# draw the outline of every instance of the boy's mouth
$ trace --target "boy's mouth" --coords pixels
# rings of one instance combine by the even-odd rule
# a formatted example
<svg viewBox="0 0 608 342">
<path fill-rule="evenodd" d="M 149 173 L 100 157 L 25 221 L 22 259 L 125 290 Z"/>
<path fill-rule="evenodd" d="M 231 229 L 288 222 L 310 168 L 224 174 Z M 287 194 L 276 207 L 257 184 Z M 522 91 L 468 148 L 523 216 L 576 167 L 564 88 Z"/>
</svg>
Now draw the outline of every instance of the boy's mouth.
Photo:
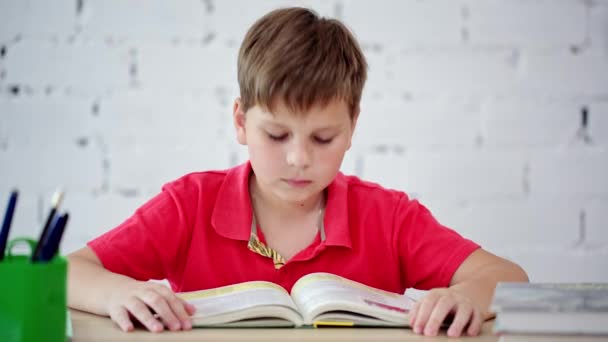
<svg viewBox="0 0 608 342">
<path fill-rule="evenodd" d="M 285 182 L 289 185 L 295 187 L 303 187 L 308 185 L 313 182 L 311 180 L 301 179 L 284 179 Z"/>
</svg>

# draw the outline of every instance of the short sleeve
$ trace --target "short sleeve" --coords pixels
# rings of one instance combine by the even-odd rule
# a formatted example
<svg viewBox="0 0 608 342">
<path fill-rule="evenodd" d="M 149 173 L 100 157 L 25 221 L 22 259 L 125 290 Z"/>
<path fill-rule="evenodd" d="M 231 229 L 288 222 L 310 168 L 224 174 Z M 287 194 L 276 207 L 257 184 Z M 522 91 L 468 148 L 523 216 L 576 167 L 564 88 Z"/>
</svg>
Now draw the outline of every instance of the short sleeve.
<svg viewBox="0 0 608 342">
<path fill-rule="evenodd" d="M 87 244 L 97 256 L 105 268 L 112 272 L 122 274 L 140 280 L 175 278 L 175 274 L 183 271 L 184 263 L 179 260 L 185 260 L 191 233 L 192 220 L 195 204 L 186 181 L 183 178 L 165 185 L 160 193 L 136 210 L 134 214 L 117 227 L 91 241 Z"/>
<path fill-rule="evenodd" d="M 429 289 L 449 286 L 451 279 L 458 268 L 467 257 L 480 246 L 474 242 L 463 237 L 453 230 L 442 225 L 436 220 L 428 209 L 416 200 L 410 200 L 404 195 L 399 204 L 396 215 L 396 244 L 401 265 L 402 281 L 406 288 Z"/>
</svg>

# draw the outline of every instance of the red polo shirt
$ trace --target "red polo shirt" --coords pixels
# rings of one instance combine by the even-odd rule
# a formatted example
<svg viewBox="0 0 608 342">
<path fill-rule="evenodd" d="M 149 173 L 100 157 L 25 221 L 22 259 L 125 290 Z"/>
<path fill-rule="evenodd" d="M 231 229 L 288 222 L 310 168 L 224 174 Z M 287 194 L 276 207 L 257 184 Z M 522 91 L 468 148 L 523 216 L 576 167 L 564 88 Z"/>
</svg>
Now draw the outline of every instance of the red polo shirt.
<svg viewBox="0 0 608 342">
<path fill-rule="evenodd" d="M 205 289 L 254 280 L 264 280 L 276 283 L 289 290 L 300 277 L 313 272 L 330 272 L 377 288 L 399 293 L 410 287 L 425 289 L 437 287 L 447 287 L 456 269 L 479 246 L 438 223 L 427 209 L 415 200 L 410 200 L 405 193 L 386 189 L 378 185 L 339 173 L 329 186 L 324 221 L 326 238 L 323 242 L 318 234 L 312 244 L 297 254 L 280 269 L 275 269 L 273 260 L 252 251 L 247 247 L 251 232 L 252 210 L 248 189 L 248 182 L 251 171 L 250 162 L 228 170 L 191 173 L 165 185 L 161 193 L 142 206 L 120 226 L 87 243 L 108 270 L 141 280 L 156 279 L 167 279 L 175 292 Z"/>
</svg>

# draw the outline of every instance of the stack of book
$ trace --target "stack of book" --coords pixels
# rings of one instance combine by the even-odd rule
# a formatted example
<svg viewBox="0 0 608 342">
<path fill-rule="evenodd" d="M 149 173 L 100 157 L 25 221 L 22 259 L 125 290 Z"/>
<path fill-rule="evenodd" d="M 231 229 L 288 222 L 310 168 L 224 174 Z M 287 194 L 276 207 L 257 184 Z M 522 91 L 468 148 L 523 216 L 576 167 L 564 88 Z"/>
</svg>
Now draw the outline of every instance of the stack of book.
<svg viewBox="0 0 608 342">
<path fill-rule="evenodd" d="M 502 282 L 497 285 L 491 308 L 496 314 L 494 332 L 500 335 L 500 342 L 531 341 L 535 342 L 546 341 L 608 341 L 608 283 L 595 284 L 587 283 L 516 283 Z"/>
</svg>

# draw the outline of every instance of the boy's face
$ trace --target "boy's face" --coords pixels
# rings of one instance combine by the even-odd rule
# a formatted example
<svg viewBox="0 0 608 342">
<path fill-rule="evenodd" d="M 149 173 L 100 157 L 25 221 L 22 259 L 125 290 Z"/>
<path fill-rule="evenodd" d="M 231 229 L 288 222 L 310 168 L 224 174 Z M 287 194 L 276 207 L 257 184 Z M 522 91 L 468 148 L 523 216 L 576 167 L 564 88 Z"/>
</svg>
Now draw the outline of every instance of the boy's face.
<svg viewBox="0 0 608 342">
<path fill-rule="evenodd" d="M 333 101 L 324 107 L 315 105 L 308 112 L 296 115 L 291 112 L 283 101 L 277 101 L 273 113 L 264 111 L 260 106 L 253 106 L 244 114 L 239 98 L 234 103 L 234 122 L 239 143 L 248 146 L 249 156 L 260 189 L 263 193 L 270 194 L 280 200 L 292 203 L 299 203 L 316 198 L 333 180 L 340 168 L 345 152 L 350 148 L 357 117 L 351 119 L 347 104 L 342 101 Z"/>
</svg>

